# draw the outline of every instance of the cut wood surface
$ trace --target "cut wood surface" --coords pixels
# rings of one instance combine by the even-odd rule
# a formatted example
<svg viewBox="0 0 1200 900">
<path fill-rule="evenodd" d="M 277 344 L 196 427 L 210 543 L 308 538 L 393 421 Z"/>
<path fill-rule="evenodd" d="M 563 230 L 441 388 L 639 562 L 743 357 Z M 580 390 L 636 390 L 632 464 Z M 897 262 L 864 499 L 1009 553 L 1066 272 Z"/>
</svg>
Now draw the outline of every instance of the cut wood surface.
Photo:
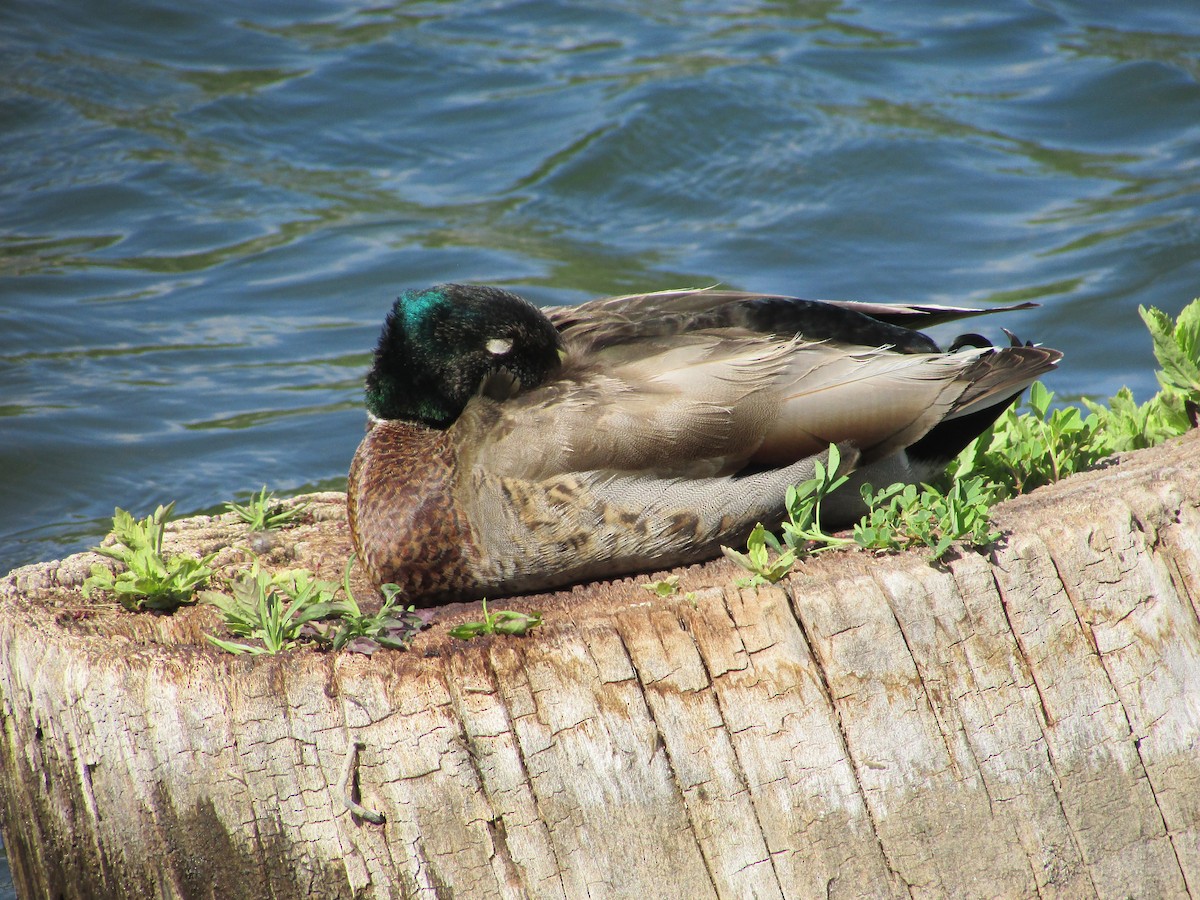
<svg viewBox="0 0 1200 900">
<path fill-rule="evenodd" d="M 725 560 L 681 570 L 681 594 L 663 599 L 643 589 L 647 576 L 503 602 L 503 607 L 544 612 L 545 625 L 528 636 L 453 640 L 445 626 L 478 616 L 479 604 L 447 606 L 409 650 L 362 655 L 302 649 L 274 657 L 234 657 L 206 644 L 204 633 L 223 634 L 214 608 L 186 607 L 171 615 L 127 612 L 78 591 L 96 553 L 19 569 L 0 582 L 0 812 L 15 882 L 22 897 L 345 897 L 780 898 L 829 897 L 1200 897 L 1200 436 L 1192 435 L 996 507 L 995 519 L 1007 538 L 989 554 L 966 551 L 936 568 L 919 551 L 884 557 L 840 550 L 803 563 L 778 587 L 738 588 L 739 571 Z M 262 557 L 271 567 L 304 566 L 336 580 L 349 553 L 343 494 L 314 494 L 308 523 L 282 531 Z M 227 517 L 187 519 L 171 526 L 167 549 L 215 550 L 226 573 L 247 563 L 250 535 Z"/>
</svg>

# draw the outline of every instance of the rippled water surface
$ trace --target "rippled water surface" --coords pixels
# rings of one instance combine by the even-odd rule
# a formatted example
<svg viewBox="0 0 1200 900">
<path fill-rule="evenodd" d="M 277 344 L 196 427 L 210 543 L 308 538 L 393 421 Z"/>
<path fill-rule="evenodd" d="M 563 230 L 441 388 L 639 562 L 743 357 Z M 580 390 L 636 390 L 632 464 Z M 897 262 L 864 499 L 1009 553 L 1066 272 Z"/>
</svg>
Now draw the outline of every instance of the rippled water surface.
<svg viewBox="0 0 1200 900">
<path fill-rule="evenodd" d="M 385 311 L 398 290 L 450 279 L 507 284 L 540 303 L 574 302 L 599 294 L 714 283 L 815 297 L 978 303 L 1034 298 L 1044 306 L 999 323 L 1069 354 L 1050 384 L 1063 396 L 1108 395 L 1126 383 L 1143 399 L 1155 389 L 1149 345 L 1135 308 L 1150 303 L 1174 313 L 1200 291 L 1200 13 L 1194 3 L 911 3 L 503 3 L 165 2 L 5 0 L 0 18 L 0 570 L 82 549 L 103 534 L 116 504 L 140 513 L 173 498 L 180 514 L 211 509 L 264 483 L 281 493 L 340 487 L 363 426 L 360 382 Z"/>
</svg>

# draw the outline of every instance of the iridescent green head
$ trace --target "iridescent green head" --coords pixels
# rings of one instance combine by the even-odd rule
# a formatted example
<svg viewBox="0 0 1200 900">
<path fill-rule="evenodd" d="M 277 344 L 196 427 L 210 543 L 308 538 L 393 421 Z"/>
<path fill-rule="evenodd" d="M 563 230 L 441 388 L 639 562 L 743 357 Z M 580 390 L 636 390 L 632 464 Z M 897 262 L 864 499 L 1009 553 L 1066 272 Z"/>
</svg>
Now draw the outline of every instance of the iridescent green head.
<svg viewBox="0 0 1200 900">
<path fill-rule="evenodd" d="M 397 299 L 385 323 L 366 382 L 366 407 L 376 418 L 414 421 L 445 429 L 456 420 L 472 397 L 481 393 L 499 400 L 542 383 L 561 366 L 559 333 L 542 312 L 519 296 L 496 288 L 471 285 L 443 284 L 424 290 L 406 291 Z"/>
</svg>

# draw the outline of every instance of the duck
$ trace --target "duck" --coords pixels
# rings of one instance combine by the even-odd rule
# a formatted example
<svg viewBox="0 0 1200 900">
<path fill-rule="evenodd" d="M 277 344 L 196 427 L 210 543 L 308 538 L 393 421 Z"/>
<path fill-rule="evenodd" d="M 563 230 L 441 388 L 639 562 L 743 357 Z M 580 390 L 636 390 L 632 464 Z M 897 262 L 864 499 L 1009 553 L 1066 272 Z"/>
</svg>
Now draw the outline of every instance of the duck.
<svg viewBox="0 0 1200 900">
<path fill-rule="evenodd" d="M 354 552 L 375 584 L 397 584 L 408 603 L 421 606 L 539 592 L 704 561 L 744 539 L 758 522 L 774 528 L 783 519 L 786 489 L 809 478 L 835 445 L 850 483 L 825 500 L 825 522 L 846 526 L 863 512 L 858 485 L 925 482 L 990 425 L 1035 380 L 1056 367 L 1062 353 L 1015 339 L 999 348 L 977 333 L 962 334 L 944 351 L 923 329 L 970 316 L 1026 308 L 1032 303 L 987 308 L 818 300 L 713 288 L 673 290 L 598 299 L 570 306 L 540 307 L 499 286 L 449 283 L 401 292 L 387 315 L 365 382 L 366 429 L 348 475 L 347 514 Z"/>
</svg>

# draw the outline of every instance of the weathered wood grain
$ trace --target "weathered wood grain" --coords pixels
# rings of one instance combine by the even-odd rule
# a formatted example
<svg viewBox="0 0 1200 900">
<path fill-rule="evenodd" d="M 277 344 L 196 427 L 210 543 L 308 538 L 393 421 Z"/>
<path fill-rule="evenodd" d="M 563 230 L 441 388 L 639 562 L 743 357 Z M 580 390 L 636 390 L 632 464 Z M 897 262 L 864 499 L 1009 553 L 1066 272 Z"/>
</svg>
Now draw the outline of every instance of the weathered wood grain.
<svg viewBox="0 0 1200 900">
<path fill-rule="evenodd" d="M 170 616 L 127 613 L 78 594 L 94 553 L 14 571 L 0 585 L 0 814 L 15 881 L 23 897 L 663 897 L 1200 897 L 1200 437 L 1193 435 L 1003 505 L 996 515 L 1008 538 L 990 555 L 968 552 L 934 568 L 918 552 L 882 558 L 839 551 L 805 563 L 780 586 L 745 590 L 725 560 L 681 571 L 683 595 L 656 599 L 631 579 L 505 603 L 545 613 L 546 625 L 528 637 L 455 642 L 443 626 L 477 614 L 477 606 L 451 605 L 408 652 L 381 651 L 372 657 L 301 650 L 272 659 L 231 657 L 203 642 L 220 625 L 212 608 L 185 608 Z M 272 566 L 301 565 L 338 578 L 349 550 L 341 494 L 314 496 L 314 521 L 284 533 L 265 557 Z M 247 534 L 227 518 L 181 521 L 171 537 L 175 546 L 214 551 L 227 572 L 246 561 Z M 379 824 L 351 812 L 346 789 L 360 809 L 382 814 Z"/>
</svg>

